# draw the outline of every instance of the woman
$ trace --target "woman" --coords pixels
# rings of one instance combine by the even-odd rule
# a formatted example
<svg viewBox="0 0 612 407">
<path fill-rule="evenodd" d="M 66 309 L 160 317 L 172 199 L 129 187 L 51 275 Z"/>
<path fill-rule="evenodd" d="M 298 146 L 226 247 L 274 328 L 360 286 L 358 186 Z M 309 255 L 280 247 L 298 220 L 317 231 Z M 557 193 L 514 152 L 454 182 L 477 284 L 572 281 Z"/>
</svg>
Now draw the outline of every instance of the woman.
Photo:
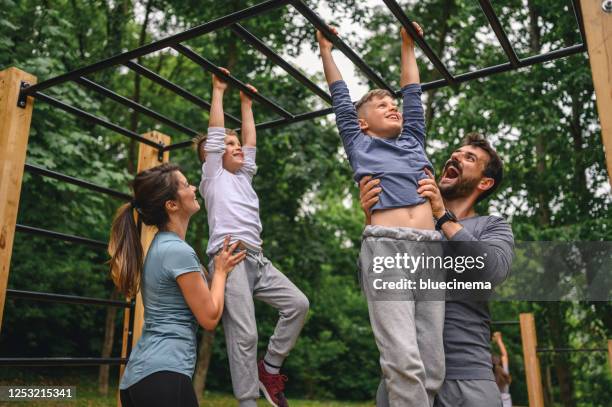
<svg viewBox="0 0 612 407">
<path fill-rule="evenodd" d="M 229 246 L 229 235 L 225 240 L 224 248 L 215 258 L 215 274 L 209 288 L 195 252 L 184 240 L 190 219 L 200 208 L 195 191 L 176 165 L 164 164 L 139 173 L 133 182 L 134 198 L 131 203 L 120 206 L 113 222 L 109 245 L 110 261 L 113 281 L 121 292 L 132 298 L 141 290 L 144 308 L 144 324 L 141 337 L 131 354 L 120 384 L 120 396 L 123 407 L 142 406 L 199 406 L 191 381 L 196 361 L 196 336 L 197 322 L 206 330 L 214 330 L 222 314 L 226 277 L 236 264 L 244 259 L 246 252 L 235 253 L 237 244 Z M 143 224 L 156 226 L 158 230 L 143 262 L 143 252 L 137 227 L 134 221 L 133 210 L 137 211 Z"/>
</svg>

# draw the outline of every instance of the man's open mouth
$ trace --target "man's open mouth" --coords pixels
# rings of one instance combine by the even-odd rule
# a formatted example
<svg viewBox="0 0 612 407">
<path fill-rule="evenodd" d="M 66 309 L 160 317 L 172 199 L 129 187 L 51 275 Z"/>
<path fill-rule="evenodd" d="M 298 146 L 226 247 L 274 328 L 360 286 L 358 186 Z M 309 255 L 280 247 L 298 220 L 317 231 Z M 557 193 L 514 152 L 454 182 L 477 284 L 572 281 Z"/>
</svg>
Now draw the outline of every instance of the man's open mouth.
<svg viewBox="0 0 612 407">
<path fill-rule="evenodd" d="M 441 181 L 452 181 L 456 179 L 461 176 L 461 171 L 460 167 L 456 164 L 451 162 L 452 163 L 448 163 L 443 173 Z"/>
</svg>

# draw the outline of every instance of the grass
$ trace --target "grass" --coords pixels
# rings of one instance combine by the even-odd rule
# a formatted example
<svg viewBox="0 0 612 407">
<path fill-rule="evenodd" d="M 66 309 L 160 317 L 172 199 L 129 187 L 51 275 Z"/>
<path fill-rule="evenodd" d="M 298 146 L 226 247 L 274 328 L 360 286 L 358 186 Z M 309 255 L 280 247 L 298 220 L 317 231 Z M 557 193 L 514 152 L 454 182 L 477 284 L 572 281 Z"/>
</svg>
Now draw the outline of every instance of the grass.
<svg viewBox="0 0 612 407">
<path fill-rule="evenodd" d="M 9 385 L 36 386 L 76 386 L 76 399 L 72 401 L 53 401 L 49 400 L 33 401 L 0 402 L 0 406 L 15 406 L 52 407 L 76 406 L 83 407 L 117 407 L 116 387 L 110 387 L 109 396 L 98 395 L 96 380 L 89 375 L 66 378 L 43 378 L 25 380 L 21 379 L 5 380 L 0 380 L 0 385 L 5 386 Z M 291 407 L 372 407 L 375 403 L 369 402 L 327 401 L 305 400 L 289 399 Z M 235 407 L 239 405 L 232 395 L 213 392 L 206 392 L 200 405 L 204 407 Z M 270 406 L 264 399 L 258 400 L 258 406 L 263 407 Z"/>
</svg>

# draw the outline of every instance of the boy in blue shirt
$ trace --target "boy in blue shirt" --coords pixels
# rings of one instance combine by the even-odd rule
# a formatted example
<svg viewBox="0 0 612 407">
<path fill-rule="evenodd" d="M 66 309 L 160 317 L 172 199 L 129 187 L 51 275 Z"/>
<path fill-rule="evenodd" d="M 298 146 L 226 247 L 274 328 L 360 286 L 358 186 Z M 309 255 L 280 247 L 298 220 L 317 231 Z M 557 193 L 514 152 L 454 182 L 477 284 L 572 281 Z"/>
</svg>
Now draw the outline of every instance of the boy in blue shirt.
<svg viewBox="0 0 612 407">
<path fill-rule="evenodd" d="M 368 281 L 373 257 L 391 248 L 394 253 L 399 248 L 418 257 L 413 241 L 437 241 L 441 239 L 440 233 L 436 231 L 430 203 L 417 193 L 419 179 L 427 178 L 432 167 L 425 153 L 425 128 L 419 72 L 414 51 L 414 39 L 402 27 L 401 64 L 401 89 L 404 105 L 400 114 L 393 93 L 377 88 L 369 92 L 353 105 L 346 85 L 332 57 L 332 43 L 321 32 L 317 34 L 325 75 L 330 88 L 336 123 L 357 183 L 364 175 L 372 175 L 379 180 L 382 191 L 377 202 L 372 208 L 371 223 L 364 231 L 360 258 L 362 282 Z M 409 406 L 422 407 L 431 405 L 445 375 L 442 336 L 444 317 L 444 301 L 414 301 L 415 297 L 409 292 L 403 301 L 385 301 L 368 299 L 369 316 L 380 355 L 380 362 L 391 406 Z M 422 36 L 422 28 L 413 22 L 418 33 Z M 333 34 L 337 35 L 336 29 L 330 27 Z"/>
</svg>

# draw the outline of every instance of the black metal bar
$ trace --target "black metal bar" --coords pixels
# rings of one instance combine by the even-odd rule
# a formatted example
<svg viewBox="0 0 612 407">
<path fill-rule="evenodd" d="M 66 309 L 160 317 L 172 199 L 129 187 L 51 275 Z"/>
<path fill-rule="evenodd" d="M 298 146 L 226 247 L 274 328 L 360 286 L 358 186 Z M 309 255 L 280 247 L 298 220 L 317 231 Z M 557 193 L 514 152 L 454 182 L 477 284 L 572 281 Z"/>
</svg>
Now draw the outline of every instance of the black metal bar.
<svg viewBox="0 0 612 407">
<path fill-rule="evenodd" d="M 10 289 L 6 289 L 7 296 L 12 298 L 19 299 L 64 303 L 78 304 L 95 305 L 110 306 L 122 308 L 130 308 L 130 303 L 125 301 L 104 299 L 88 297 L 39 292 Z"/>
<path fill-rule="evenodd" d="M 136 133 L 101 118 L 93 115 L 78 108 L 69 105 L 52 97 L 39 92 L 35 95 L 38 100 L 43 101 L 61 109 L 78 117 L 107 128 L 115 132 L 126 136 L 132 139 L 159 149 L 160 145 Z"/>
<path fill-rule="evenodd" d="M 448 70 L 444 64 L 422 37 L 418 34 L 413 25 L 412 22 L 404 12 L 399 4 L 394 0 L 383 0 L 383 1 L 387 7 L 406 30 L 413 38 L 418 45 L 434 66 L 449 84 L 454 84 L 454 77 Z"/>
<path fill-rule="evenodd" d="M 253 99 L 266 106 L 278 114 L 286 118 L 290 118 L 294 116 L 279 105 L 259 93 L 253 92 L 249 89 L 245 83 L 230 75 L 226 75 L 221 69 L 208 60 L 182 44 L 177 44 L 172 47 L 180 53 L 199 65 L 207 71 L 213 73 L 225 81 L 249 95 Z"/>
<path fill-rule="evenodd" d="M 291 2 L 292 6 L 310 22 L 314 26 L 326 36 L 334 45 L 340 51 L 367 76 L 366 77 L 380 88 L 385 89 L 393 93 L 396 93 L 389 84 L 388 84 L 344 42 L 337 36 L 332 33 L 327 25 L 322 18 L 300 0 L 292 0 Z"/>
<path fill-rule="evenodd" d="M 529 57 L 521 60 L 521 68 L 527 67 L 539 63 L 546 62 L 586 51 L 584 44 L 578 44 L 572 46 L 553 51 L 543 54 Z M 274 128 L 285 125 L 325 116 L 334 112 L 331 108 L 322 109 L 297 115 L 291 119 L 278 119 L 258 124 L 256 129 L 261 130 Z M 516 69 L 508 62 L 503 64 L 490 67 L 475 71 L 462 74 L 455 77 L 456 83 L 461 83 L 476 79 L 482 78 L 492 74 L 507 72 Z M 422 84 L 423 90 L 437 89 L 447 85 L 446 79 L 440 79 L 434 81 Z M 165 147 L 165 150 L 173 150 L 190 146 L 192 142 L 181 142 Z M 401 94 L 396 92 L 398 96 Z"/>
<path fill-rule="evenodd" d="M 256 126 L 257 130 L 264 130 L 277 127 L 281 125 L 285 125 L 303 121 L 327 115 L 333 113 L 333 108 L 327 108 L 321 110 L 305 113 L 298 115 L 291 119 L 285 119 L 277 120 L 261 123 Z"/>
<path fill-rule="evenodd" d="M 491 321 L 491 325 L 519 325 L 520 323 L 519 321 L 513 320 L 504 320 L 502 321 Z"/>
<path fill-rule="evenodd" d="M 15 231 L 31 234 L 42 236 L 79 244 L 91 246 L 100 249 L 106 250 L 108 246 L 107 242 L 100 241 L 78 236 L 61 233 L 40 228 L 17 224 Z"/>
<path fill-rule="evenodd" d="M 563 353 L 584 352 L 608 352 L 608 348 L 538 348 L 535 350 L 539 353 Z"/>
<path fill-rule="evenodd" d="M 526 67 L 540 63 L 548 62 L 557 59 L 583 52 L 587 49 L 583 44 L 578 44 L 543 54 L 528 57 L 520 60 L 521 68 Z M 508 61 L 507 63 L 501 64 L 462 74 L 456 76 L 455 79 L 457 83 L 461 83 L 495 74 L 509 71 L 515 69 Z M 423 91 L 442 87 L 446 85 L 445 80 L 437 80 L 422 85 Z"/>
<path fill-rule="evenodd" d="M 510 43 L 508 38 L 489 0 L 479 0 L 480 6 L 487 18 L 492 29 L 497 37 L 499 42 L 513 67 L 518 67 L 520 63 L 519 59 Z"/>
<path fill-rule="evenodd" d="M 211 106 L 209 102 L 191 93 L 185 89 L 167 80 L 156 73 L 137 63 L 132 61 L 128 61 L 124 65 L 132 70 L 154 82 L 200 107 L 210 111 Z M 241 125 L 241 120 L 231 114 L 224 112 L 224 115 L 227 119 Z"/>
<path fill-rule="evenodd" d="M 117 198 L 125 200 L 131 200 L 131 195 L 94 184 L 90 182 L 66 175 L 58 172 L 52 171 L 36 165 L 25 163 L 25 171 L 31 173 L 56 179 L 75 185 L 79 186 Z"/>
<path fill-rule="evenodd" d="M 109 98 L 140 113 L 142 113 L 150 117 L 174 128 L 192 137 L 196 136 L 198 132 L 173 120 L 138 103 L 130 99 L 116 93 L 84 77 L 77 78 L 76 82 Z"/>
<path fill-rule="evenodd" d="M 241 10 L 219 18 L 158 41 L 148 44 L 127 52 L 116 55 L 85 67 L 83 67 L 36 84 L 24 90 L 24 94 L 33 95 L 37 92 L 62 83 L 123 63 L 168 47 L 228 26 L 236 22 L 253 17 L 288 4 L 290 0 L 269 0 L 248 8 Z"/>
<path fill-rule="evenodd" d="M 119 358 L 83 357 L 45 357 L 40 358 L 0 358 L 0 366 L 80 366 L 103 365 L 107 364 L 114 365 L 126 364 L 128 360 L 127 358 Z"/>
<path fill-rule="evenodd" d="M 572 6 L 576 21 L 577 21 L 579 28 L 581 36 L 581 40 L 583 44 L 587 44 L 587 40 L 585 32 L 583 16 L 582 14 L 580 2 L 579 0 L 572 0 Z"/>
<path fill-rule="evenodd" d="M 331 105 L 331 96 L 289 63 L 259 39 L 238 23 L 231 26 L 234 33 L 235 33 L 277 65 L 283 69 L 294 78 L 317 95 L 327 103 Z"/>
</svg>

